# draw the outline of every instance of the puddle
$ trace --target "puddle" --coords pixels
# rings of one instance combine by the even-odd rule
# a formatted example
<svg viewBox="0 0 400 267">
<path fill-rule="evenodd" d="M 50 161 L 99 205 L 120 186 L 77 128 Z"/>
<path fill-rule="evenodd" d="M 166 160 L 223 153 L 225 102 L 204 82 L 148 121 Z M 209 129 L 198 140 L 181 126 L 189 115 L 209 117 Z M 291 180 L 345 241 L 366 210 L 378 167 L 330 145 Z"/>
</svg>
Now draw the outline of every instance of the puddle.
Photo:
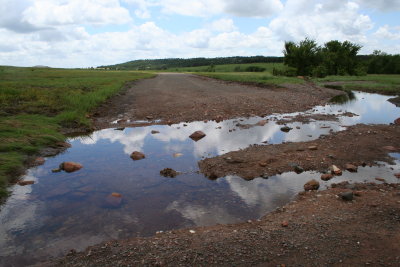
<svg viewBox="0 0 400 267">
<path fill-rule="evenodd" d="M 391 97 L 364 93 L 354 93 L 353 97 L 343 103 L 316 107 L 309 112 L 230 120 L 221 122 L 198 122 L 119 129 L 108 129 L 96 132 L 89 136 L 69 139 L 72 147 L 62 154 L 48 159 L 44 165 L 29 170 L 24 180 L 35 180 L 35 185 L 13 187 L 12 195 L 0 209 L 0 265 L 23 265 L 65 253 L 72 248 L 79 250 L 100 242 L 111 239 L 153 235 L 155 232 L 188 227 L 241 222 L 246 220 L 259 218 L 279 206 L 286 204 L 302 189 L 305 182 L 313 178 L 319 180 L 320 174 L 316 172 L 305 172 L 301 174 L 285 173 L 265 179 L 257 178 L 249 182 L 233 175 L 212 181 L 199 174 L 197 163 L 201 158 L 219 155 L 266 141 L 271 144 L 312 140 L 330 132 L 344 130 L 346 126 L 362 123 L 373 123 L 388 124 L 400 116 L 400 109 L 386 100 Z M 375 177 L 385 178 L 389 182 L 398 182 L 393 173 L 400 172 L 400 154 L 392 154 L 397 158 L 396 165 L 383 164 L 379 167 L 360 167 L 358 173 L 345 173 L 327 182 L 321 182 L 322 188 L 341 181 L 361 182 L 365 179 L 376 182 Z M 302 114 L 340 114 L 351 111 L 359 116 L 351 117 L 341 116 L 338 121 L 312 121 L 306 124 L 288 123 L 293 129 L 287 133 L 282 132 L 276 121 Z M 62 161 L 75 161 L 83 164 L 84 168 L 74 173 L 51 173 Z M 175 178 L 165 178 L 158 173 L 165 168 L 172 168 L 183 173 Z M 199 129 L 208 135 L 197 142 L 192 141 L 188 136 Z M 135 162 L 128 156 L 134 151 L 143 151 L 147 158 Z M 263 119 L 270 120 L 263 126 L 255 126 L 248 129 L 240 129 L 237 124 L 255 124 Z M 121 194 L 123 198 L 111 202 L 109 197 L 112 192 Z M 160 131 L 156 135 L 151 131 Z"/>
</svg>

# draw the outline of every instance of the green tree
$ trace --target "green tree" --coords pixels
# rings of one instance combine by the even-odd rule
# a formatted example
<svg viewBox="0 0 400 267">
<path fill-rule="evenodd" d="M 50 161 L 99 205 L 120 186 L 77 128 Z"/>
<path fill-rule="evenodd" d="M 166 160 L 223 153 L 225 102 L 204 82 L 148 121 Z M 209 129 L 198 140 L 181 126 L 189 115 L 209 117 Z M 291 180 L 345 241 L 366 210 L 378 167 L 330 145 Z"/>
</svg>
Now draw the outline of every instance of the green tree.
<svg viewBox="0 0 400 267">
<path fill-rule="evenodd" d="M 335 40 L 326 43 L 322 49 L 323 59 L 323 63 L 329 75 L 355 75 L 359 66 L 359 62 L 357 58 L 357 54 L 361 48 L 361 46 L 347 41 L 342 42 Z"/>
</svg>

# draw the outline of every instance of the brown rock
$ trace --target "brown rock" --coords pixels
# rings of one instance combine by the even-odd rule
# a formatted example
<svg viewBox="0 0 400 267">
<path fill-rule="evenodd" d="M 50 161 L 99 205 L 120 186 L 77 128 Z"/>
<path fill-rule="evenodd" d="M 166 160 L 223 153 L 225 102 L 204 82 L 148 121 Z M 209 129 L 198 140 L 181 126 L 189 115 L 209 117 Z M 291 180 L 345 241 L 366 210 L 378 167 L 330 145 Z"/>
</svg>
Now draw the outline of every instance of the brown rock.
<svg viewBox="0 0 400 267">
<path fill-rule="evenodd" d="M 59 147 L 70 148 L 72 145 L 66 142 L 58 142 L 55 144 Z"/>
<path fill-rule="evenodd" d="M 157 134 L 161 132 L 154 130 L 153 130 L 152 129 L 151 134 Z"/>
<path fill-rule="evenodd" d="M 170 168 L 166 168 L 160 171 L 160 175 L 164 176 L 165 177 L 169 177 L 173 178 L 177 176 L 178 174 L 178 172 Z"/>
<path fill-rule="evenodd" d="M 192 140 L 193 140 L 197 142 L 199 140 L 205 137 L 207 135 L 203 132 L 201 131 L 197 131 L 193 133 L 189 136 Z"/>
<path fill-rule="evenodd" d="M 119 193 L 114 192 L 110 195 L 114 197 L 117 197 L 121 198 L 123 196 Z"/>
<path fill-rule="evenodd" d="M 136 151 L 135 151 L 129 156 L 134 160 L 140 160 L 145 158 L 145 155 L 143 153 Z"/>
<path fill-rule="evenodd" d="M 266 125 L 268 121 L 266 120 L 262 120 L 256 123 L 258 124 L 255 125 L 262 126 Z"/>
<path fill-rule="evenodd" d="M 314 190 L 318 190 L 320 185 L 319 182 L 313 179 L 313 180 L 308 181 L 304 186 L 304 190 L 307 191 Z"/>
<path fill-rule="evenodd" d="M 146 119 L 151 120 L 153 119 L 153 116 L 146 116 Z"/>
<path fill-rule="evenodd" d="M 330 168 L 330 169 L 332 173 L 332 174 L 337 175 L 341 176 L 340 175 L 342 174 L 342 170 L 337 167 L 338 166 L 332 165 Z"/>
<path fill-rule="evenodd" d="M 62 162 L 59 167 L 60 169 L 65 171 L 69 173 L 74 172 L 80 170 L 83 166 L 81 164 L 73 162 Z"/>
<path fill-rule="evenodd" d="M 116 122 L 119 124 L 125 123 L 128 121 L 125 119 L 121 119 Z"/>
<path fill-rule="evenodd" d="M 400 179 L 400 173 L 397 173 L 393 175 L 395 176 L 395 177 Z"/>
<path fill-rule="evenodd" d="M 322 174 L 321 176 L 321 180 L 327 181 L 333 178 L 333 175 L 328 173 L 329 174 Z"/>
<path fill-rule="evenodd" d="M 288 227 L 289 223 L 287 221 L 283 221 L 281 224 L 282 227 Z"/>
<path fill-rule="evenodd" d="M 356 166 L 352 164 L 346 164 L 345 167 L 346 170 L 350 172 L 357 172 L 357 166 Z"/>
<path fill-rule="evenodd" d="M 43 157 L 39 157 L 34 160 L 34 165 L 36 166 L 43 165 L 45 163 L 45 159 Z"/>
<path fill-rule="evenodd" d="M 22 186 L 34 184 L 34 181 L 20 181 L 19 180 L 18 185 Z"/>
<path fill-rule="evenodd" d="M 400 118 L 397 118 L 394 122 L 395 125 L 400 125 Z"/>
<path fill-rule="evenodd" d="M 309 146 L 308 149 L 311 150 L 316 150 L 319 148 L 316 146 Z"/>
<path fill-rule="evenodd" d="M 259 164 L 261 167 L 265 167 L 269 164 L 266 162 L 259 162 Z"/>
<path fill-rule="evenodd" d="M 387 182 L 386 181 L 384 178 L 376 177 L 375 180 L 383 182 Z"/>
</svg>

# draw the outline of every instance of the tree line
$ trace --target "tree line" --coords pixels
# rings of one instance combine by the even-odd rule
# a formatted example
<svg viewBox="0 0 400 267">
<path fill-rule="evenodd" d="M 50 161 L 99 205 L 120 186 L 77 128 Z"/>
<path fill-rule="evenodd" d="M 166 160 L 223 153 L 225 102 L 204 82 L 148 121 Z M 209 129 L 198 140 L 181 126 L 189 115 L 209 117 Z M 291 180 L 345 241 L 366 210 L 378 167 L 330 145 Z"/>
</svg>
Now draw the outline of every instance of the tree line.
<svg viewBox="0 0 400 267">
<path fill-rule="evenodd" d="M 354 75 L 379 74 L 400 74 L 400 55 L 390 55 L 376 50 L 372 55 L 362 56 L 357 55 L 362 46 L 348 41 L 341 42 L 336 40 L 329 41 L 322 46 L 320 46 L 313 40 L 307 38 L 299 43 L 289 42 L 285 42 L 284 51 L 284 62 L 289 68 L 285 70 L 274 70 L 274 75 L 285 75 L 289 76 L 298 75 L 305 76 L 324 77 L 328 75 Z"/>
</svg>

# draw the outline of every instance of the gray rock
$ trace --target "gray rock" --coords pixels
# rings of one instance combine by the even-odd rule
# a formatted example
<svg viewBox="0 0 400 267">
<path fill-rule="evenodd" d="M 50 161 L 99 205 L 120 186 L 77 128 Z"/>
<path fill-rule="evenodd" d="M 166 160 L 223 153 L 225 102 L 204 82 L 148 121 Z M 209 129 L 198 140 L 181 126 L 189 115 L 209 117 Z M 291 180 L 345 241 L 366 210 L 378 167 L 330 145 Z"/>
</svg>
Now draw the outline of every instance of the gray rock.
<svg viewBox="0 0 400 267">
<path fill-rule="evenodd" d="M 350 192 L 343 192 L 338 195 L 342 199 L 346 201 L 352 201 L 354 197 L 353 192 L 349 191 Z"/>
</svg>

